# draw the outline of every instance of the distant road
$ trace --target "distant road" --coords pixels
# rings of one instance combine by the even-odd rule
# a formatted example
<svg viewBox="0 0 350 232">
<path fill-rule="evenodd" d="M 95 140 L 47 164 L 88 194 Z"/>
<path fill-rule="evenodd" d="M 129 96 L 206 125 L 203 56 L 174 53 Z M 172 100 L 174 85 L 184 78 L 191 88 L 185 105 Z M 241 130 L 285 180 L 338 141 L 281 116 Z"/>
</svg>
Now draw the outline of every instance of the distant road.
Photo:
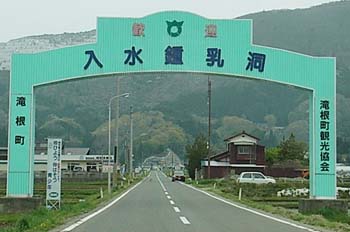
<svg viewBox="0 0 350 232">
<path fill-rule="evenodd" d="M 78 223 L 63 231 L 86 232 L 102 232 L 106 231 L 111 232 L 181 232 L 185 231 L 192 232 L 219 232 L 223 231 L 232 232 L 316 232 L 317 230 L 310 229 L 303 226 L 299 226 L 293 223 L 272 218 L 268 215 L 264 216 L 231 205 L 232 203 L 221 201 L 181 183 L 173 182 L 162 173 L 153 171 L 151 175 L 112 206 L 83 223 Z"/>
</svg>

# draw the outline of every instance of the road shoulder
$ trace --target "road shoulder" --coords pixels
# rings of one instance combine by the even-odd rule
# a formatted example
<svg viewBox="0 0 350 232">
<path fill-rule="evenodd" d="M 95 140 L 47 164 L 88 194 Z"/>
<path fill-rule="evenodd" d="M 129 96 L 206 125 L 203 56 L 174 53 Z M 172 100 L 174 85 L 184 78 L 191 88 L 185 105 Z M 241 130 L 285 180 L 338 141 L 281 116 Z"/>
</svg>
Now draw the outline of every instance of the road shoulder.
<svg viewBox="0 0 350 232">
<path fill-rule="evenodd" d="M 133 183 L 122 191 L 114 194 L 111 198 L 100 203 L 97 207 L 90 211 L 76 216 L 67 220 L 65 223 L 49 231 L 52 232 L 64 232 L 73 230 L 73 229 L 87 221 L 110 207 L 116 203 L 120 200 L 130 192 L 136 188 L 146 180 L 150 176 L 147 176 L 137 182 Z"/>
<path fill-rule="evenodd" d="M 189 184 L 183 183 L 179 183 L 187 187 L 203 194 L 207 196 L 237 208 L 241 209 L 272 220 L 285 224 L 307 231 L 314 232 L 329 232 L 334 231 L 334 228 L 325 228 L 313 225 L 308 224 L 298 221 L 294 220 L 291 218 L 284 217 L 284 215 L 280 215 L 272 212 L 265 211 L 261 209 L 253 207 L 248 202 L 244 201 L 238 202 L 240 201 L 230 198 L 226 197 L 223 193 L 218 190 L 208 189 L 202 189 Z M 348 231 L 347 228 L 342 228 L 341 232 L 342 231 Z M 319 216 L 319 215 L 304 216 L 307 217 Z"/>
</svg>

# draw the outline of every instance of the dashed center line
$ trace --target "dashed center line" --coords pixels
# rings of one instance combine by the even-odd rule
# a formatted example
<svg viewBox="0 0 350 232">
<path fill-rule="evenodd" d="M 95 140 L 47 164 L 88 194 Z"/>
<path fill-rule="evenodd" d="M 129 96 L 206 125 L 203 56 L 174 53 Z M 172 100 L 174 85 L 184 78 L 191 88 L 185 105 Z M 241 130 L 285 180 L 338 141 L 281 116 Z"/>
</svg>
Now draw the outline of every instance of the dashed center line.
<svg viewBox="0 0 350 232">
<path fill-rule="evenodd" d="M 161 181 L 158 175 L 158 173 L 156 173 L 156 176 L 164 192 L 166 192 L 167 191 L 165 187 Z"/>
<path fill-rule="evenodd" d="M 187 219 L 186 217 L 180 216 L 180 220 L 184 223 L 182 224 L 191 224 Z"/>
<path fill-rule="evenodd" d="M 167 191 L 164 185 L 160 179 L 158 175 L 158 173 L 156 173 L 156 176 L 167 198 L 168 198 L 171 205 L 175 205 L 175 203 L 173 200 L 169 200 L 171 199 L 171 197 Z M 183 216 L 181 216 L 179 217 L 183 224 L 188 225 L 190 225 L 191 224 L 187 218 Z M 173 207 L 173 208 L 176 213 L 180 213 L 181 212 L 179 208 L 174 206 Z M 166 176 L 162 171 L 162 173 L 166 178 Z"/>
</svg>

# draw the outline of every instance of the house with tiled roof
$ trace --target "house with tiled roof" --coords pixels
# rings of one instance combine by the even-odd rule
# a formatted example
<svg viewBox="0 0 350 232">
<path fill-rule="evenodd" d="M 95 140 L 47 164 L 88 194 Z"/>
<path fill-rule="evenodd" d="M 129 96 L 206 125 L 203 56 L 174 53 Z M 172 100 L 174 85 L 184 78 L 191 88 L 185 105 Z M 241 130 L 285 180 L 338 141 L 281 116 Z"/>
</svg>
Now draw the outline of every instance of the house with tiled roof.
<svg viewBox="0 0 350 232">
<path fill-rule="evenodd" d="M 231 175 L 238 174 L 245 171 L 256 171 L 263 172 L 265 168 L 266 164 L 265 157 L 265 147 L 259 144 L 259 138 L 258 138 L 243 131 L 236 135 L 230 137 L 224 140 L 227 145 L 227 150 L 221 153 L 216 154 L 210 157 L 210 178 L 220 178 Z M 201 162 L 203 177 L 207 179 L 208 167 L 208 160 L 206 159 Z"/>
</svg>

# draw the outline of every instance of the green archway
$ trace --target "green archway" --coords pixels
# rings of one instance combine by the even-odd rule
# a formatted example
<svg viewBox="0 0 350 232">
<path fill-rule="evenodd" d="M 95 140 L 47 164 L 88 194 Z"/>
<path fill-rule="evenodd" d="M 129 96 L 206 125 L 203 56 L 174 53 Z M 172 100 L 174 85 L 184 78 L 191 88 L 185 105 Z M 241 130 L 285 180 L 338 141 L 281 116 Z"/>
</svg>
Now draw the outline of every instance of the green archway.
<svg viewBox="0 0 350 232">
<path fill-rule="evenodd" d="M 33 193 L 34 171 L 35 97 L 35 87 L 42 85 L 79 78 L 120 73 L 143 72 L 197 72 L 221 74 L 266 80 L 300 87 L 310 91 L 309 128 L 310 181 L 310 198 L 336 199 L 336 186 L 335 163 L 336 158 L 335 97 L 335 58 L 317 58 L 278 49 L 254 45 L 252 41 L 252 20 L 214 20 L 183 12 L 162 12 L 142 18 L 97 18 L 97 43 L 71 47 L 33 54 L 15 54 L 12 58 L 10 93 L 9 143 L 9 152 L 7 197 L 31 197 Z"/>
</svg>

